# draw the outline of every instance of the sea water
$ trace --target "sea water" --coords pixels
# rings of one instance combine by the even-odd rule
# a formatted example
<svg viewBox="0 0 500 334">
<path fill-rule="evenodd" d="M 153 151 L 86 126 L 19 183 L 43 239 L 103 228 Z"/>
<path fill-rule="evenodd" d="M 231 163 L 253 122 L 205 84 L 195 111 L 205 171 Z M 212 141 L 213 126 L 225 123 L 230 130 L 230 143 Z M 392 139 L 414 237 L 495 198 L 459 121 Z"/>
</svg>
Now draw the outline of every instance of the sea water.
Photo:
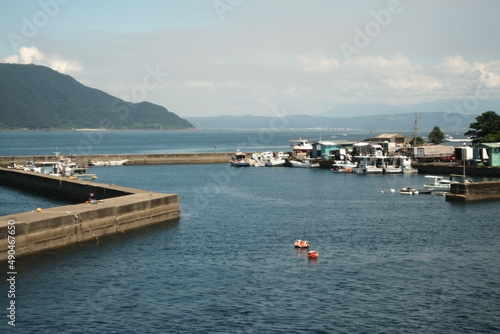
<svg viewBox="0 0 500 334">
<path fill-rule="evenodd" d="M 500 223 L 500 207 L 497 202 L 463 203 L 447 203 L 442 196 L 420 195 L 400 195 L 398 190 L 404 187 L 421 188 L 425 182 L 424 175 L 370 175 L 336 174 L 326 170 L 295 168 L 234 168 L 225 164 L 118 166 L 91 168 L 101 182 L 166 193 L 179 193 L 182 218 L 178 221 L 107 237 L 78 245 L 17 259 L 16 310 L 16 328 L 7 325 L 8 285 L 5 278 L 0 284 L 1 302 L 5 315 L 0 327 L 2 332 L 43 333 L 498 333 L 500 329 Z M 317 260 L 308 260 L 307 251 L 294 249 L 295 239 L 307 240 L 321 254 Z M 29 194 L 29 208 L 51 206 L 51 199 Z M 3 197 L 18 191 L 0 186 Z M 18 211 L 28 211 L 21 204 Z M 145 141 L 142 149 L 149 150 Z"/>
</svg>

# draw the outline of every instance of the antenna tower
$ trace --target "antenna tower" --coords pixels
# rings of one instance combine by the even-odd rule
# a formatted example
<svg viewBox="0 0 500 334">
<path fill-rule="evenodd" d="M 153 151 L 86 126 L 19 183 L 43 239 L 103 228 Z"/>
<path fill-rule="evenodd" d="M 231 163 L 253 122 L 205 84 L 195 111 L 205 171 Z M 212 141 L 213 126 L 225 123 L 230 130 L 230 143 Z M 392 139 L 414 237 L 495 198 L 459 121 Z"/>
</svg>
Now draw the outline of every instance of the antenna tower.
<svg viewBox="0 0 500 334">
<path fill-rule="evenodd" d="M 420 115 L 417 114 L 419 113 L 415 113 L 415 119 L 413 129 L 413 146 L 416 146 L 416 139 L 419 135 L 418 122 L 419 117 L 420 119 Z"/>
</svg>

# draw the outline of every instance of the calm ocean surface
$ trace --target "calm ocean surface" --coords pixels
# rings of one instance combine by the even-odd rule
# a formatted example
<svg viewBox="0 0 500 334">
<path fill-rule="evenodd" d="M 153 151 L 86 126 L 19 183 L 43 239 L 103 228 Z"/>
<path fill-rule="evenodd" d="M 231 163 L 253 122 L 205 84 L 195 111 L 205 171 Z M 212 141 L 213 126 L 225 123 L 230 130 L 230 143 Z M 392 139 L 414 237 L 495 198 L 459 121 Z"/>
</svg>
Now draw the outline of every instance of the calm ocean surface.
<svg viewBox="0 0 500 334">
<path fill-rule="evenodd" d="M 225 164 L 201 165 L 180 165 L 93 167 L 90 171 L 99 177 L 98 181 L 160 192 L 180 194 L 182 217 L 178 222 L 137 230 L 64 249 L 18 259 L 16 290 L 16 328 L 7 325 L 8 289 L 5 278 L 0 282 L 0 309 L 4 310 L 0 333 L 399 333 L 500 333 L 500 206 L 498 202 L 458 204 L 445 202 L 444 197 L 427 195 L 405 196 L 389 191 L 407 186 L 422 188 L 424 175 L 343 175 L 324 170 L 293 168 L 232 168 Z M 124 132 L 94 134 L 94 141 L 83 154 L 116 153 L 199 152 L 221 151 L 231 152 L 238 148 L 244 151 L 287 150 L 294 132 Z M 62 153 L 71 154 L 89 134 L 73 132 L 0 133 L 0 155 L 52 154 L 56 146 Z M 0 186 L 3 202 L 1 215 L 60 205 L 60 201 Z M 304 252 L 293 248 L 294 239 L 306 239 L 321 253 L 318 260 L 309 260 Z M 297 132 L 295 137 L 318 139 L 320 132 Z"/>
</svg>

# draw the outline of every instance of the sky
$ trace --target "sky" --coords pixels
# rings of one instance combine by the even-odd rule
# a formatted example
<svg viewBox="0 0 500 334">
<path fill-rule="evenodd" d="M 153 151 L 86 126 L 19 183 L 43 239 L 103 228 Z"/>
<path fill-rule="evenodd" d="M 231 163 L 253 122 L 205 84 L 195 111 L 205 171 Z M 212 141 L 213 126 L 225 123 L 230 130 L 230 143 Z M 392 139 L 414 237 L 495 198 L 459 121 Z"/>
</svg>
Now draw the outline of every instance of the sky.
<svg viewBox="0 0 500 334">
<path fill-rule="evenodd" d="M 494 0 L 175 0 L 105 0 L 0 0 L 0 63 L 32 63 L 47 66 L 72 77 L 84 84 L 131 102 L 147 101 L 161 105 L 182 117 L 250 114 L 264 116 L 299 114 L 317 115 L 342 105 L 365 103 L 407 105 L 445 99 L 500 99 L 500 43 L 497 35 L 500 30 L 500 1 Z"/>
</svg>

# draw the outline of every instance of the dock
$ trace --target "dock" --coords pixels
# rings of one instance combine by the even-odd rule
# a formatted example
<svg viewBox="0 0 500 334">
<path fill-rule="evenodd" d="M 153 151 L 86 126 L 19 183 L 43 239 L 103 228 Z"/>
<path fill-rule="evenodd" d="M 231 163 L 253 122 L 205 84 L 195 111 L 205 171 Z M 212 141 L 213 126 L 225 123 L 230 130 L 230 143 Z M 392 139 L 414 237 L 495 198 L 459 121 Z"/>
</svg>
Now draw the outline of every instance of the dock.
<svg viewBox="0 0 500 334">
<path fill-rule="evenodd" d="M 0 168 L 0 184 L 42 193 L 46 196 L 52 196 L 66 199 L 71 205 L 42 209 L 0 217 L 0 260 L 6 260 L 11 256 L 17 258 L 26 255 L 97 239 L 102 236 L 121 233 L 126 231 L 156 224 L 162 224 L 176 222 L 180 219 L 180 204 L 177 194 L 165 194 L 118 186 L 23 171 Z M 97 200 L 97 204 L 86 203 L 91 192 Z"/>
<path fill-rule="evenodd" d="M 496 200 L 500 200 L 500 181 L 486 181 L 484 182 L 461 183 L 455 184 L 451 184 L 450 193 L 445 195 L 446 201 L 453 202 L 472 202 L 481 201 Z"/>
<path fill-rule="evenodd" d="M 453 163 L 424 163 L 420 164 L 413 164 L 413 167 L 418 169 L 419 174 L 439 175 L 463 174 L 465 171 L 465 175 L 469 176 L 490 177 L 500 177 L 500 167 L 482 166 L 465 166 L 465 170 L 462 165 Z"/>
<path fill-rule="evenodd" d="M 86 165 L 91 161 L 109 162 L 127 160 L 128 164 L 139 165 L 172 164 L 187 164 L 220 163 L 229 163 L 230 160 L 234 153 L 164 153 L 162 154 L 109 154 L 87 155 L 78 155 L 70 156 L 74 162 L 80 165 Z M 45 162 L 54 161 L 54 155 L 34 155 L 30 156 L 0 156 L 0 166 L 5 167 L 12 163 L 20 165 L 25 165 L 27 161 L 40 162 Z"/>
</svg>

